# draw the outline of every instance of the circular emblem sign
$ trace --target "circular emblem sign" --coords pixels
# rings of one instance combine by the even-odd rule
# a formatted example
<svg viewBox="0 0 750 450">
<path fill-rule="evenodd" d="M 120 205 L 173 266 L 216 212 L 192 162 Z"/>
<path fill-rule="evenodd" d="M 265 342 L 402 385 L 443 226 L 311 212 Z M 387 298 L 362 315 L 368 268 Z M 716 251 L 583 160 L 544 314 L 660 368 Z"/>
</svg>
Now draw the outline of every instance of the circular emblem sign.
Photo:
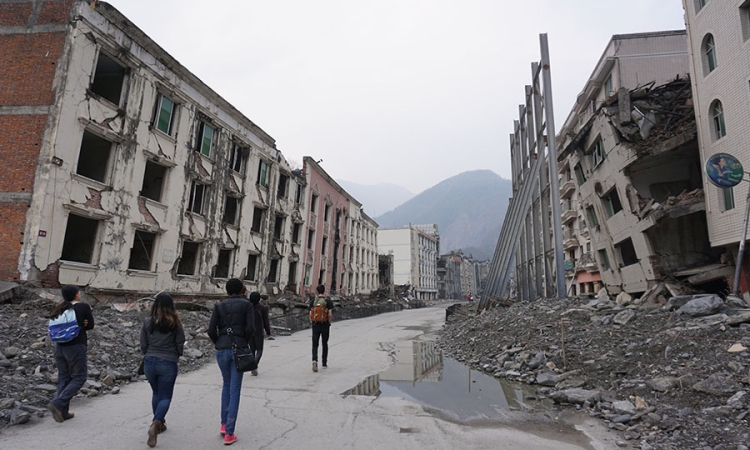
<svg viewBox="0 0 750 450">
<path fill-rule="evenodd" d="M 706 163 L 706 172 L 709 179 L 713 184 L 719 187 L 726 188 L 734 187 L 743 180 L 744 172 L 742 164 L 732 155 L 724 153 L 718 153 L 711 156 Z"/>
<path fill-rule="evenodd" d="M 564 266 L 565 270 L 571 270 L 574 268 L 574 264 L 573 262 L 569 260 L 565 260 L 564 262 Z"/>
</svg>

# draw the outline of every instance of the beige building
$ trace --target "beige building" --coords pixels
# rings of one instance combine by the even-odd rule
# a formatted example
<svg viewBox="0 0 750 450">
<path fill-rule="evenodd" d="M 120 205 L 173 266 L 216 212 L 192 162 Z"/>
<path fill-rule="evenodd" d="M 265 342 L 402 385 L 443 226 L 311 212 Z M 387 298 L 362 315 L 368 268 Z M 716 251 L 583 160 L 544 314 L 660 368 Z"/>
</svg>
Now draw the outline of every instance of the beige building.
<svg viewBox="0 0 750 450">
<path fill-rule="evenodd" d="M 437 261 L 439 253 L 439 236 L 436 224 L 428 225 L 411 225 L 402 228 L 378 229 L 378 252 L 385 255 L 392 254 L 394 269 L 393 285 L 411 285 L 415 296 L 419 300 L 437 299 L 438 293 Z"/>
<path fill-rule="evenodd" d="M 697 119 L 701 166 L 706 188 L 706 213 L 710 243 L 714 247 L 724 247 L 728 252 L 727 262 L 734 264 L 742 232 L 746 198 L 748 194 L 748 183 L 743 182 L 732 188 L 719 188 L 708 182 L 703 169 L 710 156 L 719 153 L 729 153 L 741 162 L 747 171 L 750 167 L 750 65 L 750 3 L 745 0 L 683 0 L 688 33 L 695 113 Z M 740 288 L 747 300 L 749 268 L 745 258 L 740 283 Z"/>
<path fill-rule="evenodd" d="M 274 139 L 175 60 L 111 5 L 70 1 L 72 22 L 64 24 L 65 46 L 57 65 L 54 83 L 58 91 L 41 143 L 19 266 L 22 280 L 44 280 L 88 286 L 95 291 L 115 293 L 167 291 L 180 294 L 223 293 L 225 280 L 230 277 L 245 278 L 249 289 L 275 293 L 284 292 L 290 279 L 300 280 L 299 254 L 301 241 L 292 240 L 292 228 L 303 221 L 305 179 L 291 169 L 277 148 Z"/>
<path fill-rule="evenodd" d="M 566 255 L 572 267 L 568 282 L 585 291 L 591 291 L 579 278 L 591 283 L 595 255 L 602 281 L 611 293 L 626 292 L 638 294 L 648 290 L 669 275 L 679 275 L 680 271 L 716 261 L 718 257 L 707 242 L 700 160 L 692 111 L 686 31 L 614 35 L 562 128 L 558 139 Z"/>
</svg>

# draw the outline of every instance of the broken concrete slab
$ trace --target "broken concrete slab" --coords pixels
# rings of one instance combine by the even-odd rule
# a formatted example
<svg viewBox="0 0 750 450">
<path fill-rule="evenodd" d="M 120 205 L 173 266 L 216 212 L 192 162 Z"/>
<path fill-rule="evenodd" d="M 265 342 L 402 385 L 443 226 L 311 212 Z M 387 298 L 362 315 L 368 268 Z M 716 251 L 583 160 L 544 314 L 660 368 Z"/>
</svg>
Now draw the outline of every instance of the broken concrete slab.
<svg viewBox="0 0 750 450">
<path fill-rule="evenodd" d="M 694 298 L 678 309 L 678 313 L 685 314 L 695 317 L 701 317 L 717 313 L 725 305 L 722 299 L 717 295 L 708 295 Z"/>
<path fill-rule="evenodd" d="M 0 281 L 0 304 L 10 300 L 15 294 L 15 289 L 19 286 L 17 283 L 11 282 Z"/>
<path fill-rule="evenodd" d="M 613 322 L 620 325 L 625 325 L 631 321 L 635 317 L 636 313 L 631 309 L 627 309 L 617 314 L 613 319 Z"/>
<path fill-rule="evenodd" d="M 589 390 L 577 388 L 560 391 L 557 391 L 550 394 L 550 398 L 557 403 L 571 403 L 575 404 L 594 403 L 601 400 L 601 392 L 593 390 Z"/>
</svg>

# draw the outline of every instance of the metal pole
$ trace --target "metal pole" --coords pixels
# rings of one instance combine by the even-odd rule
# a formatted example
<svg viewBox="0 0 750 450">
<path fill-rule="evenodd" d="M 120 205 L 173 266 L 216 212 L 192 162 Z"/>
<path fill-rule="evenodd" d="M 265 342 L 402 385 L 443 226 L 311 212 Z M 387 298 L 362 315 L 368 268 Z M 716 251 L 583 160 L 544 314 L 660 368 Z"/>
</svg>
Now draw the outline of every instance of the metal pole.
<svg viewBox="0 0 750 450">
<path fill-rule="evenodd" d="M 746 204 L 746 211 L 744 219 L 742 238 L 741 237 L 737 259 L 733 287 L 733 293 L 738 296 L 740 296 L 739 285 L 741 270 L 744 261 L 745 243 L 747 238 L 748 222 L 750 218 L 750 189 L 749 187 Z"/>
<path fill-rule="evenodd" d="M 557 155 L 552 90 L 548 41 L 546 33 L 540 35 L 540 43 L 542 55 L 542 69 L 545 107 L 547 140 L 549 155 L 549 168 L 550 178 L 549 182 L 553 221 L 555 248 L 555 257 L 557 296 L 561 298 L 566 296 L 565 276 L 563 247 L 559 184 L 557 169 Z"/>
</svg>

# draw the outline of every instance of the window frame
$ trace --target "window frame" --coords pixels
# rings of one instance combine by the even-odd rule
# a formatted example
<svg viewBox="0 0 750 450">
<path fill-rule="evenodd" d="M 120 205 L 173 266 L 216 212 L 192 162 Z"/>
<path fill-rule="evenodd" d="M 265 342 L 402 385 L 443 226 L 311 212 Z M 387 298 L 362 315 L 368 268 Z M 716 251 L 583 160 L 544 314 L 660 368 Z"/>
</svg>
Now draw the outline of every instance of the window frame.
<svg viewBox="0 0 750 450">
<path fill-rule="evenodd" d="M 253 282 L 257 282 L 258 260 L 259 255 L 255 253 L 248 253 L 247 263 L 245 276 L 243 278 L 244 280 Z M 252 265 L 252 272 L 250 269 Z M 251 260 L 253 261 L 251 265 Z"/>
<path fill-rule="evenodd" d="M 729 211 L 735 209 L 736 205 L 733 191 L 733 187 L 726 188 L 720 188 L 720 196 L 722 207 L 722 211 Z"/>
<path fill-rule="evenodd" d="M 712 137 L 714 142 L 715 142 L 726 136 L 726 123 L 722 101 L 716 99 L 711 103 L 710 110 L 710 114 L 712 126 Z"/>
<path fill-rule="evenodd" d="M 189 196 L 188 211 L 201 216 L 205 216 L 204 212 L 207 195 L 210 189 L 210 185 L 203 183 L 195 179 L 191 181 L 191 186 Z M 201 191 L 200 208 L 198 208 L 200 211 L 195 210 L 196 191 L 198 186 L 201 186 Z"/>
<path fill-rule="evenodd" d="M 130 249 L 128 264 L 128 270 L 132 270 L 146 272 L 152 272 L 156 271 L 156 265 L 154 259 L 158 243 L 158 234 L 144 230 L 136 229 L 133 236 L 133 244 Z M 132 267 L 134 254 L 134 249 L 139 243 L 144 247 L 145 253 L 149 263 L 149 267 L 147 269 Z M 138 242 L 138 237 L 142 234 L 152 235 L 152 238 L 150 251 L 145 248 L 146 247 L 143 238 Z"/>
<path fill-rule="evenodd" d="M 604 270 L 611 270 L 612 266 L 606 249 L 601 249 L 597 251 L 600 260 L 600 264 Z"/>
<path fill-rule="evenodd" d="M 251 229 L 249 230 L 253 233 L 262 233 L 263 226 L 264 216 L 267 210 L 268 209 L 257 206 L 253 206 L 253 216 L 251 224 Z M 260 215 L 256 214 L 260 211 Z"/>
<path fill-rule="evenodd" d="M 246 170 L 247 158 L 246 154 L 247 153 L 247 147 L 235 143 L 232 147 L 231 157 L 229 162 L 230 168 L 232 171 L 240 175 L 244 175 Z M 237 167 L 239 164 L 239 168 Z"/>
<path fill-rule="evenodd" d="M 178 103 L 168 96 L 160 92 L 157 99 L 155 115 L 153 124 L 153 128 L 166 135 L 172 137 L 174 137 L 175 121 Z M 164 98 L 173 104 L 170 113 L 166 131 L 160 128 L 161 119 L 163 110 L 163 104 Z"/>
<path fill-rule="evenodd" d="M 200 154 L 208 158 L 212 158 L 213 149 L 218 129 L 208 122 L 204 120 L 201 120 L 200 123 L 198 144 L 195 150 Z M 206 128 L 209 128 L 211 130 L 211 134 L 208 145 L 208 153 L 204 152 L 205 148 L 206 140 Z"/>
<path fill-rule="evenodd" d="M 191 241 L 184 240 L 180 248 L 180 260 L 177 266 L 176 271 L 177 276 L 195 276 L 199 272 L 200 264 L 200 253 L 203 245 L 199 242 Z M 192 272 L 190 273 L 181 272 L 180 270 L 182 266 L 184 254 L 185 254 L 185 245 L 195 245 L 195 257 L 193 263 Z"/>
<path fill-rule="evenodd" d="M 605 152 L 603 141 L 599 136 L 592 146 L 591 155 L 592 166 L 594 170 L 600 166 L 606 158 L 606 150 Z"/>
<path fill-rule="evenodd" d="M 703 62 L 704 77 L 713 72 L 718 66 L 717 50 L 714 35 L 708 32 L 704 37 L 701 46 L 701 54 Z"/>
<path fill-rule="evenodd" d="M 270 180 L 269 172 L 270 166 L 268 162 L 264 159 L 260 159 L 258 169 L 257 179 L 256 184 L 262 187 L 267 188 Z"/>
</svg>

